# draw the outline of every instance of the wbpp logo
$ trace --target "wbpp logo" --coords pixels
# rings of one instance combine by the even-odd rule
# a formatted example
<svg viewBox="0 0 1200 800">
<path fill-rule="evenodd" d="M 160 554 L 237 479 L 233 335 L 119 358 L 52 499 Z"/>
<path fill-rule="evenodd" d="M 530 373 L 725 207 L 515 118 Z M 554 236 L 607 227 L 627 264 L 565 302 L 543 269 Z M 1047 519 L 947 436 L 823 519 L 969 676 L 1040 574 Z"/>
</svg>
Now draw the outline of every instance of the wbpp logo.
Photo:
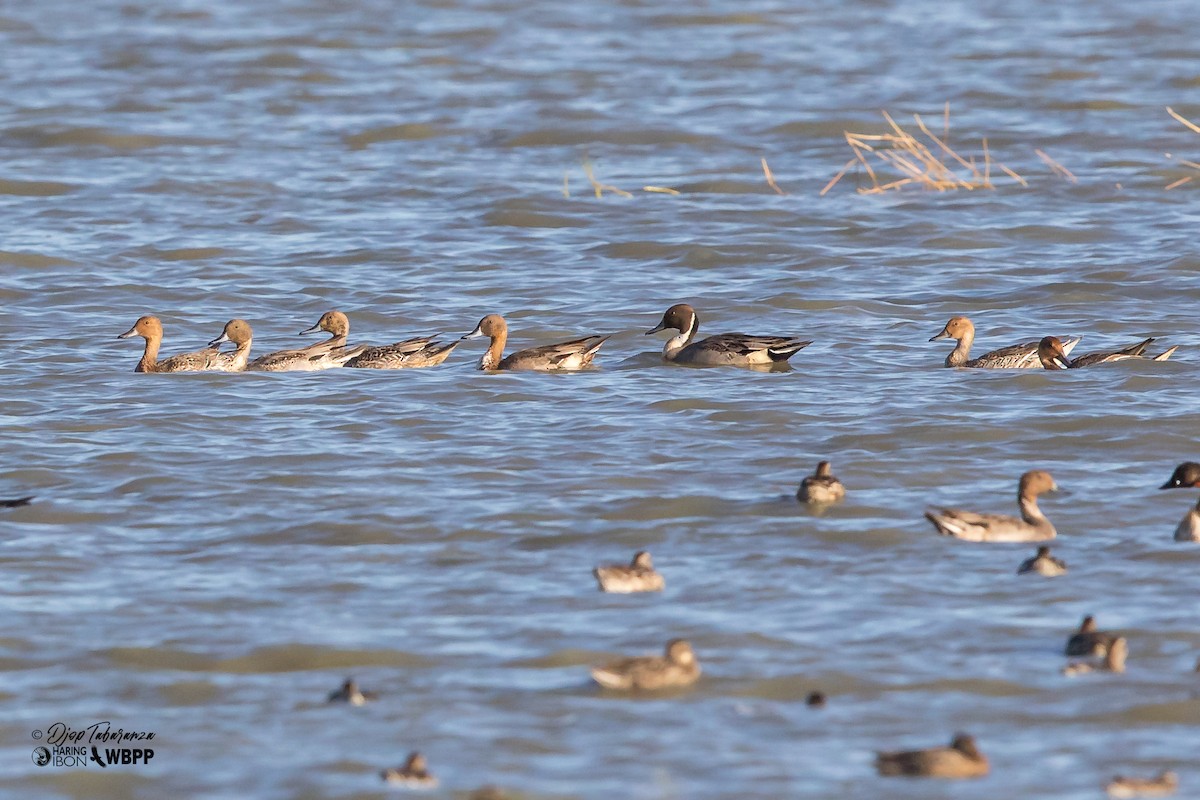
<svg viewBox="0 0 1200 800">
<path fill-rule="evenodd" d="M 147 747 L 100 747 L 96 742 L 107 743 L 137 742 L 155 739 L 155 733 L 151 731 L 126 730 L 122 728 L 113 730 L 109 722 L 104 721 L 79 729 L 74 729 L 62 722 L 53 723 L 44 733 L 40 730 L 33 731 L 32 739 L 39 740 L 45 739 L 45 745 L 35 747 L 32 753 L 32 760 L 36 766 L 88 768 L 93 765 L 103 769 L 116 765 L 146 765 L 154 756 L 156 751 Z"/>
</svg>

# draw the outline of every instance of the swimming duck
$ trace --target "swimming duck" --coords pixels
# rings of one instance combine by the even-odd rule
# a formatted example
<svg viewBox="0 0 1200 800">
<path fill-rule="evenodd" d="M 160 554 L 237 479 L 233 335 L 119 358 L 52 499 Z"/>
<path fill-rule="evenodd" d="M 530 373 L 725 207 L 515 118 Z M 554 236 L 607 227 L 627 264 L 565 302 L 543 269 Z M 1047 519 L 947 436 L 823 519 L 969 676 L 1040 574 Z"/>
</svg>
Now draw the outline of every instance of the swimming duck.
<svg viewBox="0 0 1200 800">
<path fill-rule="evenodd" d="M 436 341 L 434 336 L 413 338 L 384 346 L 370 347 L 345 363 L 345 367 L 372 369 L 393 369 L 431 367 L 441 364 L 458 345 L 459 340 L 446 344 Z"/>
<path fill-rule="evenodd" d="M 438 784 L 438 779 L 428 771 L 425 757 L 420 753 L 415 751 L 410 753 L 403 767 L 386 769 L 381 772 L 382 779 L 389 784 L 417 789 L 428 789 L 435 788 Z"/>
<path fill-rule="evenodd" d="M 143 354 L 135 369 L 138 373 L 166 373 L 200 371 L 211 369 L 217 355 L 217 350 L 212 348 L 197 352 L 180 354 L 158 361 L 157 356 L 163 336 L 162 322 L 156 317 L 147 315 L 139 318 L 130 330 L 117 336 L 118 339 L 126 339 L 135 336 L 141 336 L 146 341 Z"/>
<path fill-rule="evenodd" d="M 704 365 L 760 366 L 786 362 L 793 355 L 813 342 L 790 336 L 760 336 L 737 333 L 723 333 L 693 342 L 699 326 L 698 316 L 690 305 L 681 303 L 672 306 L 664 314 L 660 323 L 645 334 L 650 335 L 666 329 L 674 329 L 681 332 L 667 341 L 663 350 L 664 360 L 681 364 Z"/>
<path fill-rule="evenodd" d="M 209 343 L 209 347 L 217 347 L 224 342 L 233 342 L 236 346 L 235 351 L 219 353 L 210 369 L 214 371 L 242 371 L 246 369 L 252 344 L 253 331 L 246 321 L 239 319 L 233 319 L 226 324 L 221 335 Z"/>
<path fill-rule="evenodd" d="M 1186 513 L 1174 532 L 1174 541 L 1187 542 L 1200 542 L 1200 500 L 1198 500 L 1197 505 Z"/>
<path fill-rule="evenodd" d="M 1170 770 L 1161 772 L 1157 777 L 1147 779 L 1122 776 L 1116 776 L 1106 787 L 1106 791 L 1109 797 L 1124 800 L 1140 797 L 1162 797 L 1174 794 L 1178 787 L 1178 777 L 1176 773 Z"/>
<path fill-rule="evenodd" d="M 260 371 L 315 371 L 344 366 L 345 362 L 361 354 L 367 349 L 367 345 L 348 346 L 347 341 L 350 326 L 347 316 L 339 311 L 328 311 L 310 328 L 300 331 L 300 335 L 323 331 L 330 332 L 331 338 L 307 347 L 274 352 L 257 358 L 248 365 L 248 369 Z"/>
<path fill-rule="evenodd" d="M 1049 473 L 1036 470 L 1024 473 L 1020 478 L 1018 500 L 1021 513 L 1020 518 L 997 514 L 981 514 L 963 510 L 931 508 L 924 514 L 940 533 L 968 541 L 985 542 L 1020 542 L 1049 540 L 1056 536 L 1055 528 L 1040 510 L 1037 504 L 1037 498 L 1042 492 L 1054 491 L 1058 488 Z"/>
<path fill-rule="evenodd" d="M 797 498 L 802 502 L 818 505 L 834 504 L 844 498 L 845 489 L 842 483 L 832 474 L 830 462 L 826 461 L 819 462 L 813 475 L 807 476 L 803 479 L 797 492 Z"/>
<path fill-rule="evenodd" d="M 612 593 L 630 593 L 659 591 L 663 590 L 665 583 L 662 575 L 654 569 L 650 553 L 646 551 L 638 551 L 629 565 L 620 564 L 599 566 L 594 569 L 593 573 L 602 591 Z"/>
<path fill-rule="evenodd" d="M 5 508 L 15 508 L 30 505 L 35 496 L 27 496 L 21 498 L 0 500 L 0 507 Z"/>
<path fill-rule="evenodd" d="M 1162 485 L 1159 489 L 1184 488 L 1195 488 L 1200 487 L 1200 464 L 1193 462 L 1184 462 L 1177 467 L 1168 481 Z M 1200 542 L 1200 500 L 1195 507 L 1188 511 L 1176 529 L 1174 535 L 1174 541 L 1183 541 Z"/>
<path fill-rule="evenodd" d="M 649 656 L 629 658 L 591 669 L 592 678 L 603 688 L 625 690 L 654 690 L 687 686 L 696 682 L 702 672 L 689 642 L 675 638 L 666 644 L 664 656 Z"/>
<path fill-rule="evenodd" d="M 329 694 L 328 699 L 329 703 L 344 702 L 356 706 L 363 706 L 366 702 L 375 700 L 378 696 L 373 692 L 363 692 L 353 678 L 347 678 L 339 689 Z"/>
<path fill-rule="evenodd" d="M 827 703 L 826 695 L 820 691 L 812 691 L 806 696 L 805 705 L 811 708 L 824 708 Z"/>
<path fill-rule="evenodd" d="M 913 751 L 881 752 L 876 755 L 876 768 L 881 775 L 894 776 L 934 777 L 952 779 L 965 779 L 982 777 L 988 774 L 989 768 L 988 760 L 978 749 L 973 737 L 960 733 L 955 736 L 949 746 Z"/>
<path fill-rule="evenodd" d="M 948 321 L 942 331 L 929 339 L 930 342 L 945 339 L 955 339 L 958 343 L 945 360 L 945 366 L 950 367 L 983 368 L 1039 368 L 1038 353 L 1038 342 L 1030 342 L 1006 347 L 989 352 L 974 359 L 968 358 L 975 334 L 974 324 L 967 318 L 962 316 L 955 316 Z M 1069 353 L 1080 340 L 1079 336 L 1064 340 L 1062 344 L 1065 352 Z"/>
<path fill-rule="evenodd" d="M 1109 648 L 1118 637 L 1113 633 L 1098 631 L 1094 616 L 1086 615 L 1083 619 L 1076 633 L 1070 636 L 1066 644 L 1065 655 L 1072 656 L 1104 657 L 1107 653 Z"/>
<path fill-rule="evenodd" d="M 502 357 L 508 334 L 507 322 L 499 315 L 489 314 L 482 318 L 474 330 L 461 338 L 468 339 L 486 336 L 490 338 L 490 346 L 480 360 L 479 370 L 517 370 L 560 371 L 579 370 L 589 367 L 598 350 L 609 336 L 594 335 L 566 342 L 527 349 Z"/>
<path fill-rule="evenodd" d="M 1021 574 L 1034 573 L 1048 577 L 1061 576 L 1067 572 L 1066 564 L 1061 560 L 1051 555 L 1049 546 L 1039 546 L 1034 556 L 1022 562 L 1017 572 Z"/>
<path fill-rule="evenodd" d="M 1103 661 L 1099 664 L 1084 661 L 1080 662 L 1073 662 L 1063 668 L 1063 674 L 1069 677 L 1087 673 L 1103 671 L 1117 673 L 1124 673 L 1127 656 L 1127 640 L 1123 637 L 1116 637 L 1111 643 L 1104 654 Z"/>
<path fill-rule="evenodd" d="M 1149 338 L 1118 351 L 1089 353 L 1072 360 L 1067 357 L 1067 351 L 1062 342 L 1055 337 L 1049 336 L 1043 338 L 1038 345 L 1038 358 L 1042 367 L 1047 370 L 1073 369 L 1091 366 L 1098 364 L 1130 359 L 1149 359 L 1155 361 L 1166 361 L 1176 351 L 1178 346 L 1173 346 L 1157 356 L 1150 357 L 1143 355 L 1148 346 L 1157 339 Z"/>
</svg>

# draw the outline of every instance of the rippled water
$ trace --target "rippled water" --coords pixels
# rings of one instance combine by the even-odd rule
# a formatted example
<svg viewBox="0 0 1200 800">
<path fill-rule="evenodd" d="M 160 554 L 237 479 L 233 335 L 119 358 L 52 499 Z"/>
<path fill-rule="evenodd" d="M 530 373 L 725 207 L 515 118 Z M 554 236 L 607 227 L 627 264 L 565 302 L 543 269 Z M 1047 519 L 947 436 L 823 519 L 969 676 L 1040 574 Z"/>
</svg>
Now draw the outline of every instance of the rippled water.
<svg viewBox="0 0 1200 800">
<path fill-rule="evenodd" d="M 273 2 L 77 3 L 45 0 L 0 8 L 0 281 L 4 444 L 0 496 L 38 495 L 34 505 L 0 514 L 3 608 L 0 773 L 11 797 L 368 797 L 386 793 L 376 773 L 420 747 L 449 797 L 489 782 L 533 797 L 1094 797 L 1111 773 L 1178 769 L 1186 797 L 1200 786 L 1196 597 L 1200 551 L 1170 540 L 1193 495 L 1155 491 L 1178 461 L 1197 458 L 1196 311 L 1200 290 L 1196 182 L 1164 192 L 1200 154 L 1200 140 L 1163 111 L 1200 119 L 1194 5 L 1186 2 L 750 3 Z M 252 321 L 257 354 L 283 348 L 330 307 L 350 314 L 353 340 L 380 343 L 435 332 L 457 337 L 489 311 L 507 315 L 516 347 L 612 331 L 593 373 L 485 375 L 473 369 L 484 346 L 467 342 L 439 369 L 288 374 L 132 375 L 140 346 L 113 338 L 145 312 L 164 318 L 167 354 L 197 348 L 236 315 Z M 979 138 L 1030 187 L 997 177 L 995 191 L 857 195 L 867 176 L 850 174 L 824 198 L 817 194 L 850 155 L 842 131 L 886 132 L 879 110 L 937 121 L 949 101 L 952 145 L 980 158 Z M 1066 491 L 1044 502 L 1071 572 L 1055 581 L 1014 576 L 1030 546 L 962 544 L 937 537 L 920 515 L 926 502 L 1011 512 L 1018 474 L 1046 467 Z M 946 343 L 926 342 L 955 313 L 977 322 L 977 352 L 1050 333 L 1085 335 L 1079 353 L 1158 335 L 1181 349 L 1167 364 L 1126 363 L 1071 374 L 946 371 Z M 681 299 L 699 308 L 704 332 L 797 333 L 815 340 L 785 373 L 684 369 L 660 363 L 661 338 L 640 335 Z M 706 672 L 696 689 L 663 698 L 626 698 L 593 690 L 585 666 L 619 655 L 656 651 L 673 635 L 692 640 Z M 31 730 L 99 722 L 157 733 L 149 766 L 33 767 Z M 953 786 L 875 777 L 871 751 L 943 743 L 959 728 L 973 733 L 994 764 L 989 779 Z M 1063 639 L 1087 612 L 1131 639 L 1126 675 L 1061 678 Z M 598 595 L 588 569 L 648 547 L 668 581 L 662 597 Z M 829 457 L 851 493 L 842 506 L 816 517 L 790 497 L 817 459 Z M 361 709 L 322 702 L 347 674 L 383 696 Z M 582 165 L 634 196 L 592 195 Z M 1054 175 L 1034 147 L 1071 169 L 1078 184 Z M 759 169 L 765 156 L 786 196 L 773 193 Z M 813 688 L 831 696 L 820 712 L 803 705 Z"/>
</svg>

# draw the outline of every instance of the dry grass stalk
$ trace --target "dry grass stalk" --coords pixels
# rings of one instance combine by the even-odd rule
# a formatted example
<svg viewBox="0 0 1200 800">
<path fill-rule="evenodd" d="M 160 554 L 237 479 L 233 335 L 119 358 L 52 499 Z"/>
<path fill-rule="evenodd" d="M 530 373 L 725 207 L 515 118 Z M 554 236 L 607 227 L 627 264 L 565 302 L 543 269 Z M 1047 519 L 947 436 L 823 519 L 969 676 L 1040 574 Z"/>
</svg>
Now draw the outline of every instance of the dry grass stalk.
<svg viewBox="0 0 1200 800">
<path fill-rule="evenodd" d="M 767 183 L 777 194 L 782 196 L 786 194 L 777 184 L 764 156 L 760 160 L 763 172 Z"/>
<path fill-rule="evenodd" d="M 626 198 L 633 198 L 631 193 L 611 185 L 605 184 L 600 182 L 595 178 L 592 166 L 590 160 L 584 160 L 582 166 L 583 170 L 593 189 L 596 198 L 601 198 L 605 190 L 612 192 Z"/>
<path fill-rule="evenodd" d="M 1175 119 L 1194 132 L 1200 134 L 1200 126 L 1194 123 L 1176 112 L 1170 107 L 1166 107 L 1166 111 Z M 1197 177 L 1189 175 L 1181 178 L 1167 185 L 1164 190 L 1171 190 L 1190 182 Z M 1181 160 L 1177 163 L 1200 170 L 1200 164 L 1187 160 Z"/>
<path fill-rule="evenodd" d="M 1034 152 L 1049 166 L 1054 173 L 1062 176 L 1072 183 L 1078 183 L 1077 177 L 1066 168 L 1040 149 L 1035 148 Z"/>
<path fill-rule="evenodd" d="M 919 115 L 914 115 L 915 123 L 930 145 L 905 130 L 885 111 L 881 112 L 893 133 L 873 134 L 843 132 L 854 156 L 820 192 L 821 196 L 829 192 L 855 163 L 860 164 L 871 180 L 872 186 L 856 190 L 861 194 L 876 194 L 913 185 L 939 191 L 961 189 L 994 188 L 991 178 L 992 163 L 1023 186 L 1028 186 L 1025 180 L 1001 163 L 993 162 L 987 141 L 983 140 L 983 170 L 972 161 L 965 160 L 947 143 L 949 127 L 949 104 L 944 109 L 942 137 L 932 134 Z M 883 181 L 872 165 L 872 160 L 900 173 L 901 177 Z M 966 172 L 956 171 L 959 167 Z"/>
<path fill-rule="evenodd" d="M 660 193 L 674 195 L 678 195 L 682 194 L 678 190 L 667 187 L 663 187 L 647 185 L 647 186 L 642 187 L 642 191 L 652 193 Z"/>
</svg>

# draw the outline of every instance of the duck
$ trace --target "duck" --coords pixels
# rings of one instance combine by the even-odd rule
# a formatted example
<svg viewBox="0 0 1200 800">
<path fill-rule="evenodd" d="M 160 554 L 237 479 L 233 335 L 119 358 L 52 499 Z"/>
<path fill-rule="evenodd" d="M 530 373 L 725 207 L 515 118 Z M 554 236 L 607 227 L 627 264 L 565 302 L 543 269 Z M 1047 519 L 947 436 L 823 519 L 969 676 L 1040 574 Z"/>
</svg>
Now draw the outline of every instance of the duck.
<svg viewBox="0 0 1200 800">
<path fill-rule="evenodd" d="M 1120 673 L 1124 672 L 1128 652 L 1127 641 L 1124 637 L 1116 637 L 1108 647 L 1100 664 L 1085 661 L 1073 662 L 1063 668 L 1063 674 L 1069 677 L 1087 673 L 1103 671 L 1107 672 Z"/>
<path fill-rule="evenodd" d="M 826 505 L 838 502 L 845 497 L 845 489 L 842 483 L 832 474 L 830 461 L 821 461 L 817 465 L 813 474 L 804 478 L 801 482 L 797 492 L 797 498 L 802 502 L 815 505 Z"/>
<path fill-rule="evenodd" d="M 690 643 L 682 639 L 672 639 L 666 643 L 663 656 L 649 656 L 628 658 L 591 669 L 591 675 L 595 682 L 606 689 L 629 690 L 655 690 L 690 686 L 700 678 L 701 670 Z"/>
<path fill-rule="evenodd" d="M 824 708 L 827 703 L 826 695 L 820 691 L 812 691 L 806 696 L 805 701 L 806 706 L 812 708 Z"/>
<path fill-rule="evenodd" d="M 887 752 L 878 752 L 876 758 L 876 767 L 880 775 L 893 776 L 933 777 L 951 779 L 968 779 L 986 776 L 989 771 L 989 760 L 980 752 L 972 735 L 956 734 L 948 747 L 938 747 L 922 750 Z"/>
<path fill-rule="evenodd" d="M 394 369 L 431 367 L 441 364 L 457 346 L 460 340 L 456 340 L 448 344 L 436 341 L 434 336 L 412 338 L 384 346 L 369 347 L 360 354 L 347 361 L 344 366 L 349 368 L 372 369 Z"/>
<path fill-rule="evenodd" d="M 1156 356 L 1151 357 L 1145 356 L 1144 351 L 1157 339 L 1148 338 L 1140 342 L 1117 351 L 1089 353 L 1072 360 L 1068 358 L 1066 349 L 1057 337 L 1047 336 L 1039 342 L 1037 351 L 1039 362 L 1044 369 L 1049 370 L 1076 369 L 1106 363 L 1130 359 L 1147 359 L 1155 361 L 1166 361 L 1179 347 L 1174 346 Z"/>
<path fill-rule="evenodd" d="M 1106 791 L 1109 797 L 1119 800 L 1142 797 L 1162 797 L 1174 794 L 1178 787 L 1178 776 L 1174 771 L 1166 770 L 1151 778 L 1136 778 L 1116 775 L 1106 787 Z"/>
<path fill-rule="evenodd" d="M 426 759 L 421 753 L 414 751 L 408 755 L 406 762 L 401 767 L 385 769 L 381 773 L 381 778 L 388 784 L 417 789 L 431 789 L 437 787 L 438 779 L 428 771 Z"/>
<path fill-rule="evenodd" d="M 1175 530 L 1173 540 L 1179 542 L 1200 542 L 1200 500 L 1198 500 L 1196 506 L 1188 511 Z"/>
<path fill-rule="evenodd" d="M 148 315 L 139 318 L 130 330 L 118 335 L 117 339 L 126 339 L 135 336 L 141 336 L 145 341 L 143 354 L 134 371 L 138 373 L 170 373 L 204 371 L 212 368 L 217 356 L 217 349 L 209 348 L 202 351 L 175 355 L 161 361 L 157 357 L 163 336 L 162 322 L 156 316 Z"/>
<path fill-rule="evenodd" d="M 350 327 L 348 317 L 340 311 L 332 310 L 323 314 L 315 325 L 299 332 L 299 336 L 325 330 L 331 334 L 330 338 L 307 347 L 274 352 L 260 357 L 249 363 L 248 369 L 259 371 L 316 371 L 343 366 L 345 362 L 361 354 L 367 349 L 366 345 L 351 346 L 346 343 Z"/>
<path fill-rule="evenodd" d="M 231 352 L 222 352 L 218 354 L 211 369 L 217 371 L 240 372 L 246 369 L 252 344 L 253 333 L 250 325 L 243 319 L 233 319 L 226 324 L 220 336 L 209 343 L 209 347 L 218 347 L 223 343 L 230 342 L 236 345 L 235 350 Z"/>
<path fill-rule="evenodd" d="M 1039 546 L 1034 556 L 1022 562 L 1018 569 L 1017 574 L 1024 574 L 1033 573 L 1048 577 L 1061 576 L 1067 572 L 1067 566 L 1062 560 L 1052 556 L 1048 546 Z"/>
<path fill-rule="evenodd" d="M 645 333 L 649 335 L 672 328 L 681 332 L 664 343 L 663 357 L 667 362 L 706 366 L 767 366 L 786 362 L 796 353 L 813 342 L 790 336 L 761 336 L 738 333 L 723 333 L 693 342 L 699 326 L 698 315 L 692 306 L 682 303 L 672 306 L 665 312 L 659 324 Z"/>
<path fill-rule="evenodd" d="M 35 497 L 33 496 L 26 496 L 20 498 L 0 500 L 0 508 L 16 508 L 30 505 Z"/>
<path fill-rule="evenodd" d="M 1193 462 L 1184 462 L 1177 466 L 1170 479 L 1160 487 L 1160 489 L 1183 488 L 1200 488 L 1200 464 Z M 1200 542 L 1200 499 L 1197 505 L 1186 513 L 1174 533 L 1174 540 L 1185 542 Z"/>
<path fill-rule="evenodd" d="M 637 551 L 628 565 L 618 564 L 597 566 L 593 571 L 601 591 L 612 593 L 630 593 L 662 591 L 665 584 L 663 576 L 654 569 L 650 553 L 646 551 Z"/>
<path fill-rule="evenodd" d="M 1104 657 L 1112 643 L 1119 637 L 1109 632 L 1098 631 L 1094 616 L 1089 614 L 1084 617 L 1077 631 L 1069 637 L 1065 649 L 1065 655 L 1072 656 Z"/>
<path fill-rule="evenodd" d="M 966 316 L 956 316 L 951 318 L 940 332 L 929 339 L 930 342 L 946 339 L 957 339 L 957 345 L 945 359 L 945 367 L 988 368 L 1039 368 L 1038 353 L 1038 342 L 1029 342 L 1013 345 L 992 351 L 972 360 L 969 356 L 975 333 L 975 326 Z M 1079 336 L 1062 340 L 1064 351 L 1069 353 L 1080 340 Z"/>
<path fill-rule="evenodd" d="M 594 335 L 571 341 L 522 350 L 503 357 L 503 350 L 507 340 L 508 330 L 506 321 L 499 314 L 490 314 L 483 317 L 473 331 L 461 338 L 470 339 L 486 336 L 490 338 L 490 345 L 480 360 L 478 369 L 487 371 L 506 370 L 556 371 L 574 371 L 590 367 L 599 348 L 608 339 L 609 335 Z"/>
<path fill-rule="evenodd" d="M 983 542 L 1027 542 L 1053 539 L 1056 535 L 1055 528 L 1039 509 L 1036 498 L 1042 493 L 1056 491 L 1058 487 L 1049 473 L 1041 470 L 1032 470 L 1023 474 L 1019 481 L 1018 500 L 1021 513 L 1021 518 L 997 514 L 982 514 L 963 510 L 931 508 L 925 512 L 925 516 L 935 527 L 939 533 L 968 541 Z"/>
<path fill-rule="evenodd" d="M 361 706 L 368 702 L 377 699 L 376 693 L 362 691 L 357 682 L 352 678 L 347 678 L 339 689 L 332 692 L 328 695 L 328 703 L 344 702 L 354 706 Z"/>
</svg>

